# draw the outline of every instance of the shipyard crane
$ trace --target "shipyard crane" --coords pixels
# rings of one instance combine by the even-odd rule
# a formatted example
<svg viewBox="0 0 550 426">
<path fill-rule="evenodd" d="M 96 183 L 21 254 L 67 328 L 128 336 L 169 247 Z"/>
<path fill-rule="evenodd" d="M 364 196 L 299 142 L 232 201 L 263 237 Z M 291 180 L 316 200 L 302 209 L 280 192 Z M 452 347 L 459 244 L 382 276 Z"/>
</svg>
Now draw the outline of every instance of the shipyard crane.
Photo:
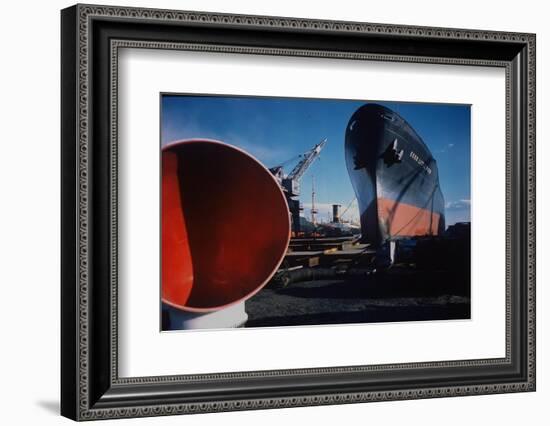
<svg viewBox="0 0 550 426">
<path fill-rule="evenodd" d="M 300 231 L 300 204 L 297 198 L 300 194 L 300 180 L 306 171 L 315 160 L 319 157 L 320 153 L 328 140 L 325 138 L 311 149 L 300 156 L 300 160 L 288 175 L 284 176 L 283 165 L 278 165 L 269 169 L 279 182 L 285 194 L 291 215 L 292 219 L 292 230 L 296 236 Z"/>
<path fill-rule="evenodd" d="M 319 157 L 320 153 L 327 141 L 327 139 L 323 139 L 322 141 L 313 147 L 313 148 L 302 155 L 302 158 L 288 175 L 285 179 L 293 180 L 296 182 L 298 182 L 304 174 L 308 167 Z"/>
</svg>

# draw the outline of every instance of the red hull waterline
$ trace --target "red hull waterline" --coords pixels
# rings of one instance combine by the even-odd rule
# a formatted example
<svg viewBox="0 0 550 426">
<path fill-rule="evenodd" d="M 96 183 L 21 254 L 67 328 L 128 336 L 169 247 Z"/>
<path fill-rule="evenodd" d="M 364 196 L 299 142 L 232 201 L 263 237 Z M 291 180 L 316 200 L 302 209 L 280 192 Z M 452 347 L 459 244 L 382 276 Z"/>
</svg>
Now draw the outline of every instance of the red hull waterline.
<svg viewBox="0 0 550 426">
<path fill-rule="evenodd" d="M 421 208 L 416 206 L 383 198 L 378 198 L 377 203 L 378 215 L 380 227 L 388 238 L 394 238 L 415 236 L 438 235 L 440 225 L 441 215 L 430 210 Z"/>
</svg>

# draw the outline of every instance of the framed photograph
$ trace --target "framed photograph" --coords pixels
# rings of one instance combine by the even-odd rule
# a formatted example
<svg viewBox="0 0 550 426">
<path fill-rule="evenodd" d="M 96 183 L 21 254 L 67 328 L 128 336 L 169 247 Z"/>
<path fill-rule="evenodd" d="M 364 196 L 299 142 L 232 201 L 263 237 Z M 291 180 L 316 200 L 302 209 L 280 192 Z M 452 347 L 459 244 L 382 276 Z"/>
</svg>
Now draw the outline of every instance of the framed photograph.
<svg viewBox="0 0 550 426">
<path fill-rule="evenodd" d="M 62 368 L 61 413 L 74 420 L 133 417 L 529 391 L 535 388 L 535 35 L 486 31 L 85 5 L 77 5 L 61 11 L 62 85 Z"/>
</svg>

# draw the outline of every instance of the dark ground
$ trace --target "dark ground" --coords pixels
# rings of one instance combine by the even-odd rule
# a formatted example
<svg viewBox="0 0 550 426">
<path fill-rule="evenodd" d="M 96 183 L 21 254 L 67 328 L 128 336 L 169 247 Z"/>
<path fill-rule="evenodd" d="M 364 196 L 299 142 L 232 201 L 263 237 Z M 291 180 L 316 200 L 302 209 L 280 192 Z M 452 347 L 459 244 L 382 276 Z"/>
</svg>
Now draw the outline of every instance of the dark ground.
<svg viewBox="0 0 550 426">
<path fill-rule="evenodd" d="M 295 282 L 289 284 L 285 287 L 272 283 L 246 302 L 246 311 L 250 317 L 245 327 L 305 325 L 339 324 L 408 321 L 463 319 L 470 319 L 470 298 L 469 277 L 455 271 L 418 270 L 412 267 L 396 265 L 389 270 L 366 276 L 352 275 Z"/>
</svg>

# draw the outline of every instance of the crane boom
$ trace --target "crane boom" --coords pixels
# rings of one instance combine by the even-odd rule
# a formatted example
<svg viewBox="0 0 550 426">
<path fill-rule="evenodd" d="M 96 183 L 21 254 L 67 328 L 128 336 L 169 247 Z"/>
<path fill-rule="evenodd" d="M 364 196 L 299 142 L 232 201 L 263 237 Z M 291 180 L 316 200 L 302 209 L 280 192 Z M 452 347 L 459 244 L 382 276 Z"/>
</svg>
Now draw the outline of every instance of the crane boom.
<svg viewBox="0 0 550 426">
<path fill-rule="evenodd" d="M 303 175 L 307 169 L 315 160 L 320 154 L 320 153 L 327 141 L 326 137 L 321 142 L 317 144 L 310 150 L 304 154 L 302 158 L 294 168 L 288 175 L 287 178 L 294 180 L 299 180 Z"/>
<path fill-rule="evenodd" d="M 269 169 L 280 184 L 285 194 L 291 215 L 292 223 L 292 228 L 294 235 L 298 235 L 301 231 L 300 218 L 300 203 L 297 198 L 300 194 L 300 180 L 310 165 L 319 157 L 320 153 L 327 141 L 326 137 L 320 143 L 316 144 L 313 148 L 302 155 L 300 160 L 288 175 L 285 176 L 282 164 Z M 313 207 L 312 214 L 315 214 Z"/>
</svg>

